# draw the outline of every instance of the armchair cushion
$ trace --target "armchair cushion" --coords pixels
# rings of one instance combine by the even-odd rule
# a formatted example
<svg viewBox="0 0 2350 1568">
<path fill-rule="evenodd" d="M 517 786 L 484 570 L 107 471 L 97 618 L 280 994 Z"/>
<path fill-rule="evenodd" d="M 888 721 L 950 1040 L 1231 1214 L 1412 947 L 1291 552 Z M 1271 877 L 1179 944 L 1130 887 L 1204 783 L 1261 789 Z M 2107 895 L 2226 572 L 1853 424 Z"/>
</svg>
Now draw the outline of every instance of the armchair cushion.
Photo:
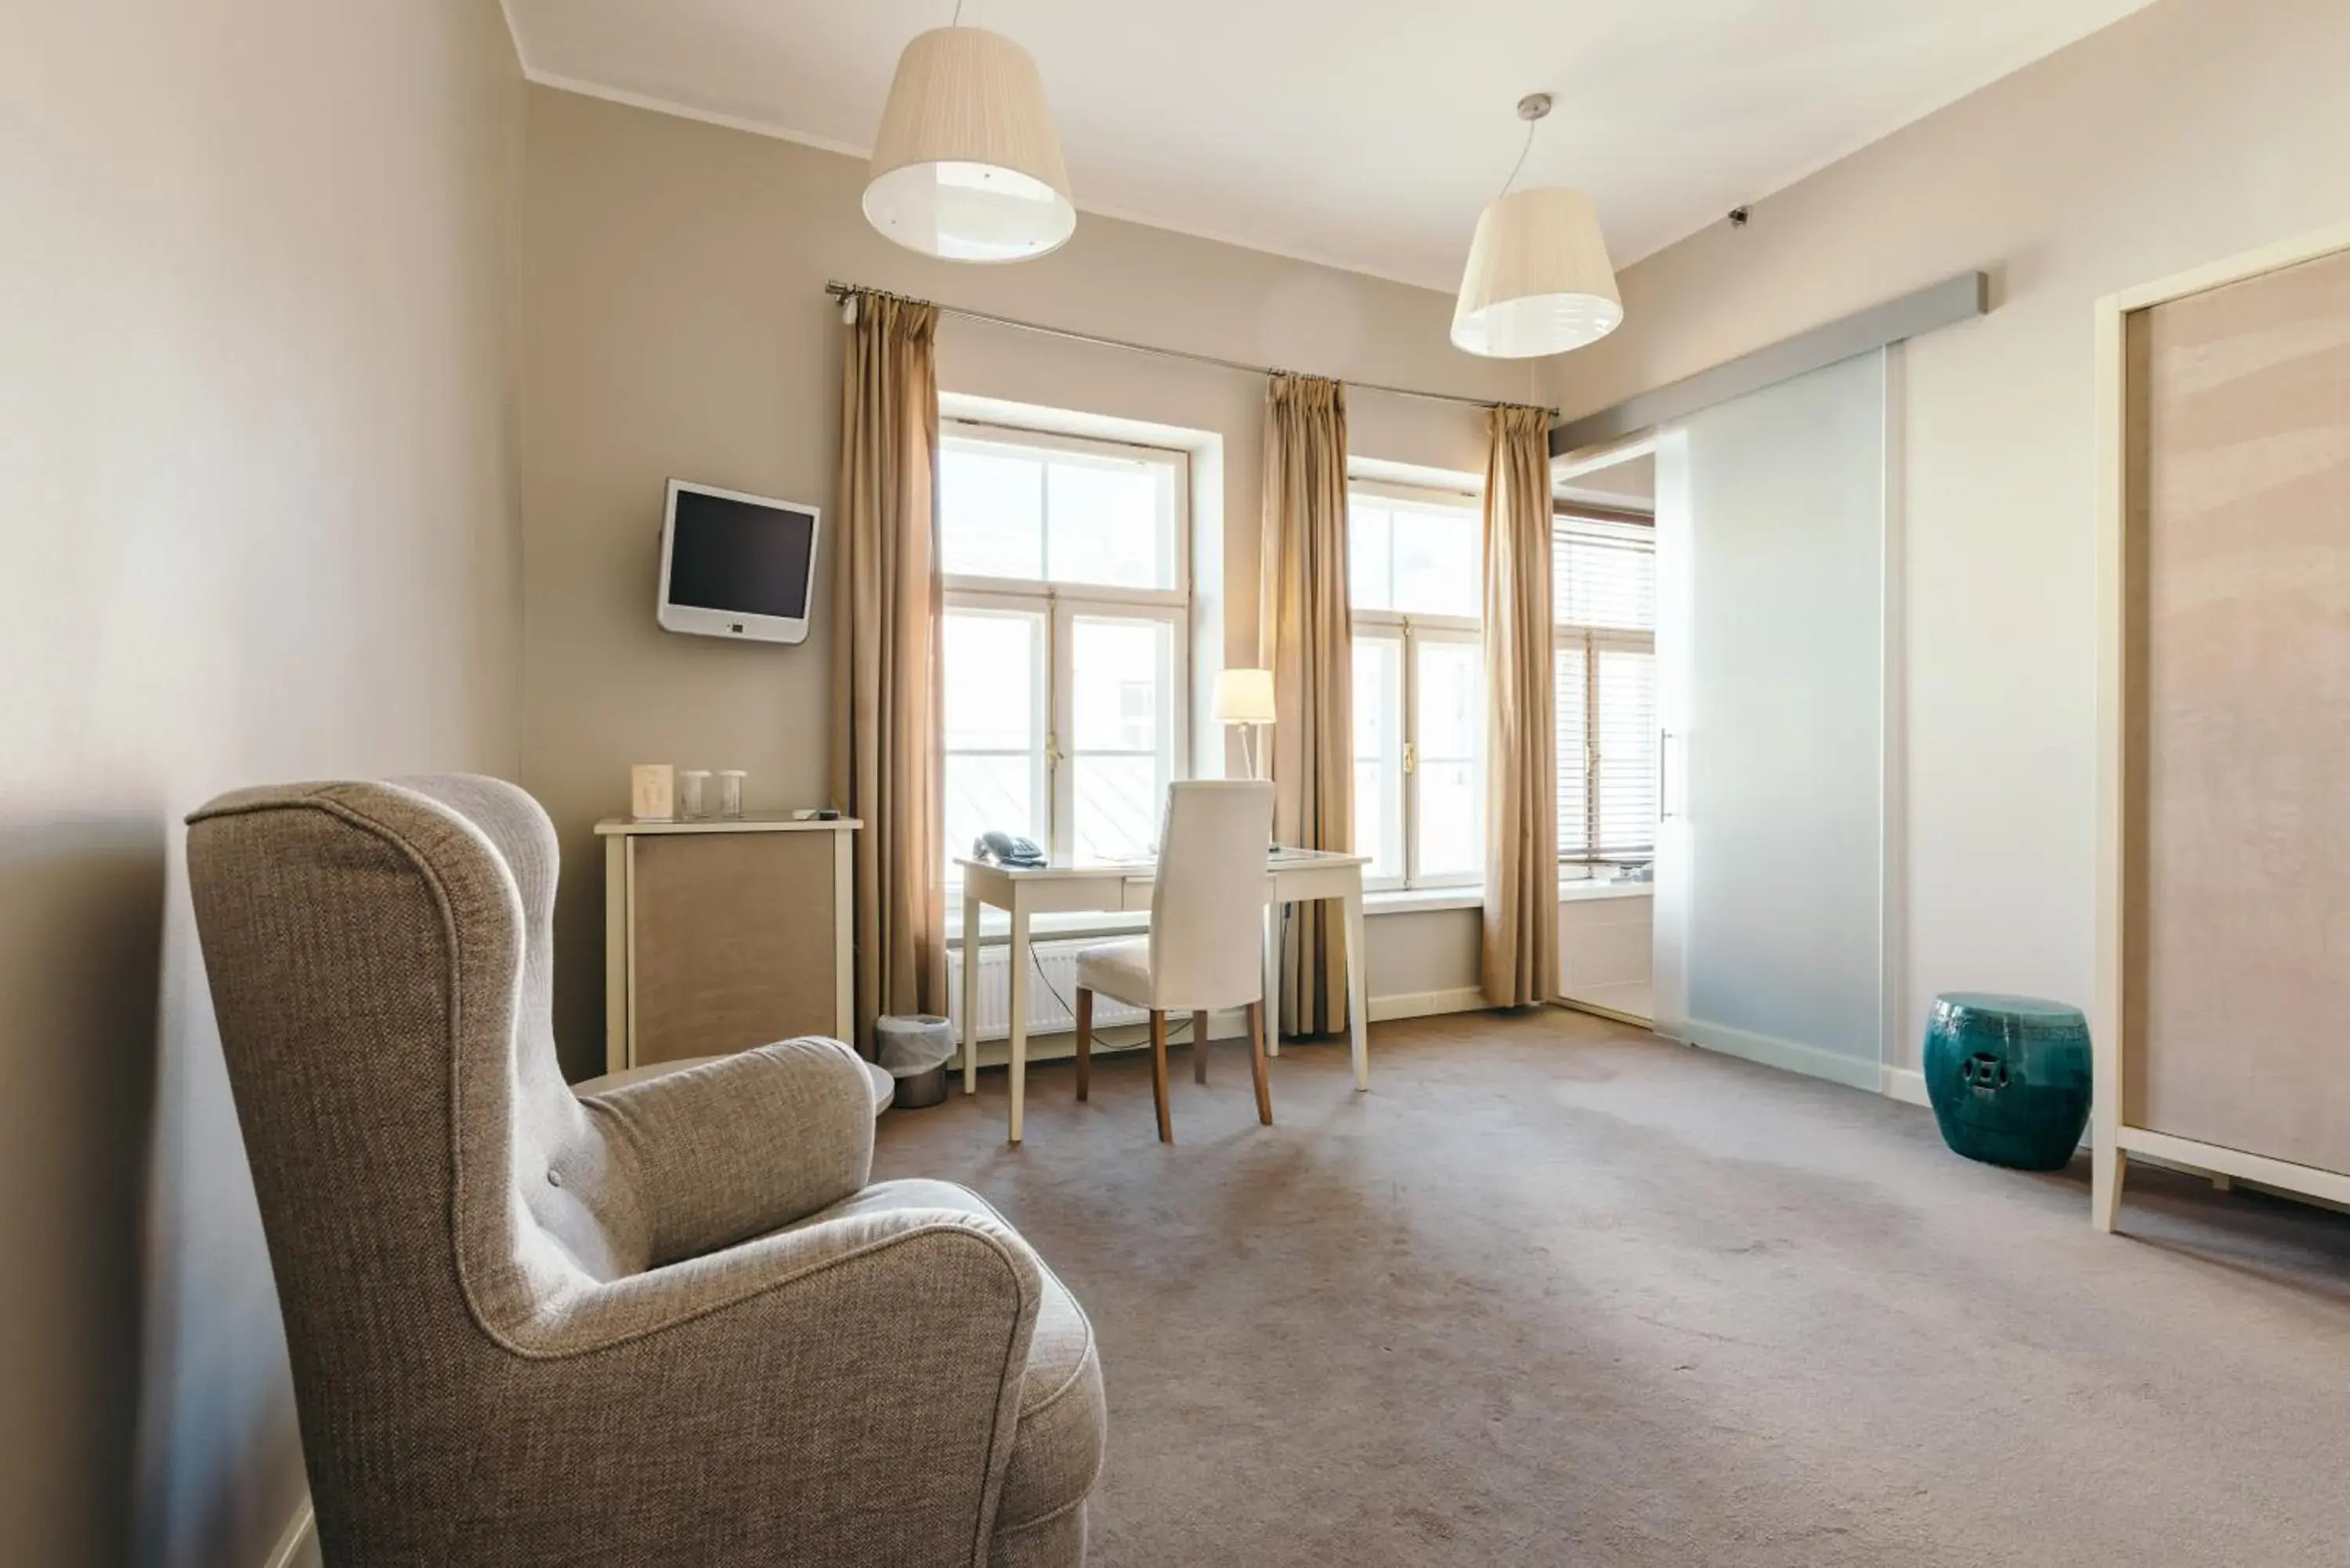
<svg viewBox="0 0 2350 1568">
<path fill-rule="evenodd" d="M 657 1265 L 699 1255 L 779 1229 L 858 1190 L 870 1174 L 873 1094 L 862 1061 L 838 1041 L 807 1037 L 770 1044 L 586 1096 L 580 1101 L 633 1156 L 651 1227 L 651 1262 Z"/>
</svg>

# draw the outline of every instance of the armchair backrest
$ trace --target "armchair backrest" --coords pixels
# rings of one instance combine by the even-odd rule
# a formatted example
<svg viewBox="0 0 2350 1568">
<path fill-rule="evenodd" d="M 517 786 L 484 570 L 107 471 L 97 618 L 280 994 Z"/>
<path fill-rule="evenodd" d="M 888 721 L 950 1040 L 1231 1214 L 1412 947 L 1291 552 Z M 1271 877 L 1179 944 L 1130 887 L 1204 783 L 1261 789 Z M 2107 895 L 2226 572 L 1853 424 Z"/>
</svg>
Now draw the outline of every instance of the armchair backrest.
<svg viewBox="0 0 2350 1568">
<path fill-rule="evenodd" d="M 1153 1005 L 1177 1009 L 1225 1008 L 1260 1000 L 1263 991 L 1263 915 L 1268 890 L 1267 861 L 1274 813 L 1274 785 L 1261 781 L 1186 781 L 1170 784 L 1159 848 L 1149 937 Z"/>
<path fill-rule="evenodd" d="M 482 833 L 515 886 L 521 919 L 523 962 L 511 1033 L 515 1186 L 529 1216 L 589 1275 L 607 1280 L 642 1269 L 650 1250 L 650 1220 L 635 1208 L 635 1185 L 619 1179 L 613 1151 L 563 1076 L 553 1028 L 553 920 L 559 870 L 559 846 L 551 822 L 535 798 L 515 784 L 483 775 L 446 774 L 403 777 L 390 782 L 440 805 Z"/>
<path fill-rule="evenodd" d="M 581 1277 L 609 1277 L 642 1267 L 650 1236 L 622 1149 L 606 1141 L 563 1082 L 552 1039 L 550 921 L 557 861 L 552 826 L 525 792 L 493 779 L 457 776 L 272 787 L 224 795 L 190 817 L 190 882 L 218 1025 L 284 1311 L 313 1480 L 385 1461 L 420 1378 L 458 1376 L 481 1349 Z"/>
</svg>

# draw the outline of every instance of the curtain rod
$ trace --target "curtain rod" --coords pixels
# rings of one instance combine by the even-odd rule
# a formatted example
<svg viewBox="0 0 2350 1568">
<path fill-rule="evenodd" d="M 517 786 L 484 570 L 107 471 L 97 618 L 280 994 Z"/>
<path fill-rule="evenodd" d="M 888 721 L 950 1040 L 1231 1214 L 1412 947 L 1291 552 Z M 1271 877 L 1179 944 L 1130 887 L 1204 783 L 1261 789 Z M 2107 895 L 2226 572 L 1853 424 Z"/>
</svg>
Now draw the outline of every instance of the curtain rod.
<svg viewBox="0 0 2350 1568">
<path fill-rule="evenodd" d="M 1253 375 L 1274 376 L 1284 372 L 1224 358 L 1092 334 L 929 301 L 914 301 L 931 305 L 943 315 L 1085 344 L 1201 364 Z M 1345 379 L 1342 384 L 1357 389 L 1481 408 L 1520 406 L 1503 401 Z M 844 302 L 861 295 L 887 292 L 829 280 L 824 288 L 836 302 Z M 1555 418 L 1559 410 L 1549 407 L 1543 411 Z"/>
</svg>

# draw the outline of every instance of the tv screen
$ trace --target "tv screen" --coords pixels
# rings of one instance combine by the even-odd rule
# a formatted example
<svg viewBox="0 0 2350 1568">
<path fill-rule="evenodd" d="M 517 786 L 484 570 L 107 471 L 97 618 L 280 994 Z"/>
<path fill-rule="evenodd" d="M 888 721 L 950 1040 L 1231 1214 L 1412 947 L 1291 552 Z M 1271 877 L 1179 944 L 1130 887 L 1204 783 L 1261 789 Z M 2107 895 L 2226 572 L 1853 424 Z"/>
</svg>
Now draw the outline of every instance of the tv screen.
<svg viewBox="0 0 2350 1568">
<path fill-rule="evenodd" d="M 659 624 L 673 631 L 794 642 L 805 639 L 819 518 L 816 509 L 671 480 L 664 530 L 662 588 L 659 607 Z"/>
</svg>

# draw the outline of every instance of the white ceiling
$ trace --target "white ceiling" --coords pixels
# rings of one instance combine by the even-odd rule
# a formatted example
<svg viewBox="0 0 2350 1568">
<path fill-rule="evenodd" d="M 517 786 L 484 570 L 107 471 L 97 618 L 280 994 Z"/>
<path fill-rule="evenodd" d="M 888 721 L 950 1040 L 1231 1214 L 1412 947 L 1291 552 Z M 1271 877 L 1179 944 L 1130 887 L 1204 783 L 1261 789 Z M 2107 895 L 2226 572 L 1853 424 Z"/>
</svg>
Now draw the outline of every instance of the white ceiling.
<svg viewBox="0 0 2350 1568">
<path fill-rule="evenodd" d="M 1455 287 L 1477 213 L 1500 189 L 1523 140 L 1514 101 L 1535 89 L 1557 96 L 1521 178 L 1590 189 L 1620 267 L 2148 3 L 2145 0 L 965 0 L 963 21 L 1013 36 L 1039 61 L 1080 208 L 1447 290 Z M 526 73 L 535 79 L 729 122 L 864 156 L 903 42 L 950 19 L 953 0 L 504 0 Z"/>
</svg>

